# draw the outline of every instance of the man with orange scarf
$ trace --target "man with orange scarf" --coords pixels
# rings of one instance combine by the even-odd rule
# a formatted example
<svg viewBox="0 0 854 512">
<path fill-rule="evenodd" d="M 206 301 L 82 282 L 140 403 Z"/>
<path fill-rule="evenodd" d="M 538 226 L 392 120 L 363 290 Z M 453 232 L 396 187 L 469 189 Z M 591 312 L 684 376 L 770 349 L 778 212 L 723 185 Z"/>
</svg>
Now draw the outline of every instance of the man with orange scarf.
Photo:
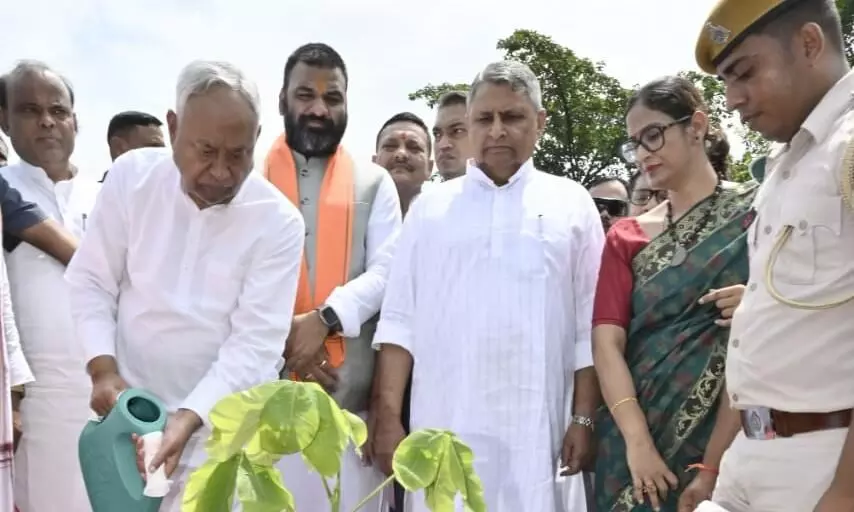
<svg viewBox="0 0 854 512">
<path fill-rule="evenodd" d="M 272 183 L 300 208 L 306 222 L 306 238 L 293 325 L 286 343 L 286 378 L 317 381 L 327 389 L 340 406 L 365 418 L 371 389 L 375 357 L 371 347 L 378 312 L 383 299 L 394 242 L 401 223 L 400 204 L 394 182 L 384 169 L 372 163 L 356 163 L 340 144 L 347 124 L 347 69 L 339 54 L 326 44 L 312 43 L 298 48 L 287 60 L 278 108 L 284 119 L 285 133 L 276 140 L 265 162 L 264 173 Z M 285 456 L 278 465 L 295 500 L 296 510 L 317 510 L 328 498 L 320 477 L 305 465 L 300 455 Z M 383 475 L 363 463 L 354 450 L 345 453 L 341 471 L 341 509 L 350 511 L 382 481 Z M 380 504 L 375 500 L 365 510 L 377 510 Z"/>
</svg>

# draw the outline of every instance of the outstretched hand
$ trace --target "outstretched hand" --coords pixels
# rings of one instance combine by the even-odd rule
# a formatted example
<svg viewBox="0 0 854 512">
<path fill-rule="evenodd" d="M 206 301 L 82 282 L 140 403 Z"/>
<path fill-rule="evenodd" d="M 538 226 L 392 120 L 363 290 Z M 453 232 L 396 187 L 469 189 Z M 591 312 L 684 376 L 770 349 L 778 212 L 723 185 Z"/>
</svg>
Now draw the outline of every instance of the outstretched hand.
<svg viewBox="0 0 854 512">
<path fill-rule="evenodd" d="M 716 324 L 723 327 L 727 327 L 731 325 L 733 313 L 740 303 L 744 293 L 745 285 L 739 284 L 715 290 L 711 290 L 705 295 L 699 299 L 699 304 L 704 304 L 714 302 L 716 307 L 720 310 L 721 315 L 720 319 L 715 320 Z"/>
</svg>

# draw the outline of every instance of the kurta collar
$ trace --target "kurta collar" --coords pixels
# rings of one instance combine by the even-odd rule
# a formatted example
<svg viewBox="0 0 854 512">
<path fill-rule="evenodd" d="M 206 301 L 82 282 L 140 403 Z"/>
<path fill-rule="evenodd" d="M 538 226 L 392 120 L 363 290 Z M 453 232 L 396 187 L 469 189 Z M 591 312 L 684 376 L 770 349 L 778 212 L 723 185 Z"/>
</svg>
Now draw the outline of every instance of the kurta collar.
<svg viewBox="0 0 854 512">
<path fill-rule="evenodd" d="M 18 162 L 17 166 L 21 171 L 39 182 L 47 185 L 54 186 L 55 182 L 48 176 L 45 170 L 29 163 L 22 159 Z M 74 179 L 78 175 L 78 170 L 76 166 L 70 164 L 71 172 L 71 179 Z"/>
<path fill-rule="evenodd" d="M 496 185 L 477 165 L 477 162 L 473 159 L 467 160 L 467 168 L 465 176 L 469 178 L 483 186 L 493 189 L 504 189 L 509 188 L 520 182 L 523 182 L 535 171 L 532 158 L 526 161 L 509 179 L 507 184 L 500 186 Z"/>
</svg>

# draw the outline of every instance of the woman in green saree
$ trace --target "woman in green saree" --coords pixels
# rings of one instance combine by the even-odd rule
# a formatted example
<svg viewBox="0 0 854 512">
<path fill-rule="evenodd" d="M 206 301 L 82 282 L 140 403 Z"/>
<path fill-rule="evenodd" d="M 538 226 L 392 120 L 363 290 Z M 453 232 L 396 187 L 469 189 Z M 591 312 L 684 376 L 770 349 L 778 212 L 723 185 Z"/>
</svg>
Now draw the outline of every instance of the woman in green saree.
<svg viewBox="0 0 854 512">
<path fill-rule="evenodd" d="M 645 174 L 651 188 L 667 190 L 668 200 L 637 217 L 619 220 L 607 234 L 594 309 L 594 359 L 605 403 L 597 423 L 599 446 L 596 466 L 595 499 L 597 512 L 661 510 L 676 512 L 679 495 L 694 476 L 685 470 L 696 463 L 705 478 L 697 486 L 710 494 L 715 481 L 716 465 L 702 459 L 714 429 L 717 437 L 733 435 L 736 424 L 728 414 L 716 425 L 717 412 L 727 393 L 722 394 L 729 319 L 738 303 L 748 276 L 746 230 L 752 216 L 750 208 L 757 185 L 723 182 L 728 145 L 722 136 L 710 129 L 706 108 L 693 83 L 678 77 L 667 77 L 646 85 L 631 97 L 626 121 L 630 140 L 623 147 L 623 156 Z"/>
</svg>

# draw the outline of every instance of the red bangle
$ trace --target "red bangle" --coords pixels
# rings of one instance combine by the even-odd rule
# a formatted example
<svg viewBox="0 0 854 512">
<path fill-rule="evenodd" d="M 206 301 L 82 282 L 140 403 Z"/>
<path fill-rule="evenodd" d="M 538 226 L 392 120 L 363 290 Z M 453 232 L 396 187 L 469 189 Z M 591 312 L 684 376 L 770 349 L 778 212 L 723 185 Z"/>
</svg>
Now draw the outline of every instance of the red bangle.
<svg viewBox="0 0 854 512">
<path fill-rule="evenodd" d="M 704 471 L 712 473 L 716 475 L 719 475 L 719 470 L 701 463 L 700 463 L 690 465 L 686 468 L 686 472 L 695 469 L 700 471 Z"/>
</svg>

